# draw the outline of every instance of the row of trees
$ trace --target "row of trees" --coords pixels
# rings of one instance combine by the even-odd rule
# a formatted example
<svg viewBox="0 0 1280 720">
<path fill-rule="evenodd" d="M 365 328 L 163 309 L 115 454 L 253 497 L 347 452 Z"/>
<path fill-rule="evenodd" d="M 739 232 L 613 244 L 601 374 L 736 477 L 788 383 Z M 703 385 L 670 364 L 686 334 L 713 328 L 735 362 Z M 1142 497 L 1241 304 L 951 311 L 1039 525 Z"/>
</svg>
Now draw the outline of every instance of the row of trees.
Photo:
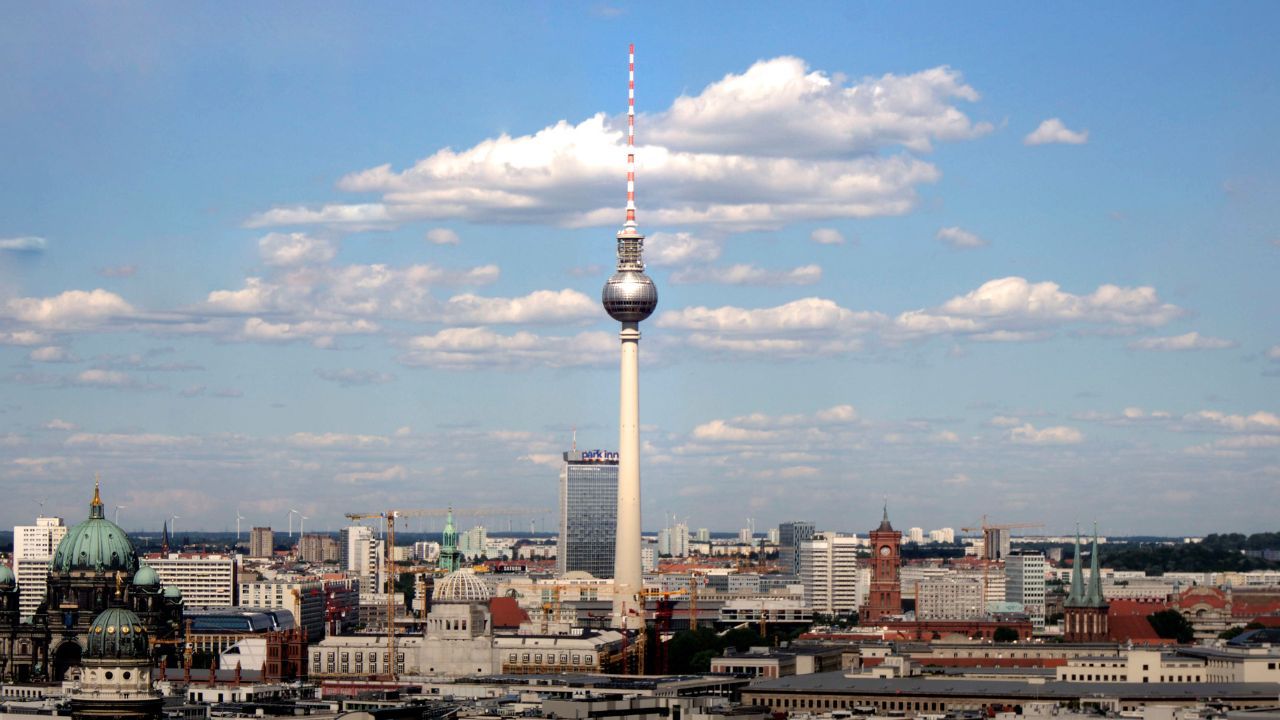
<svg viewBox="0 0 1280 720">
<path fill-rule="evenodd" d="M 1242 572 L 1280 568 L 1280 562 L 1270 561 L 1254 555 L 1245 555 L 1246 551 L 1280 550 L 1280 533 L 1268 532 L 1247 535 L 1236 533 L 1208 535 L 1199 543 L 1168 545 L 1150 543 L 1106 545 L 1101 547 L 1103 565 L 1120 570 L 1142 570 L 1151 575 L 1159 575 L 1168 572 L 1199 572 L 1232 571 Z"/>
</svg>

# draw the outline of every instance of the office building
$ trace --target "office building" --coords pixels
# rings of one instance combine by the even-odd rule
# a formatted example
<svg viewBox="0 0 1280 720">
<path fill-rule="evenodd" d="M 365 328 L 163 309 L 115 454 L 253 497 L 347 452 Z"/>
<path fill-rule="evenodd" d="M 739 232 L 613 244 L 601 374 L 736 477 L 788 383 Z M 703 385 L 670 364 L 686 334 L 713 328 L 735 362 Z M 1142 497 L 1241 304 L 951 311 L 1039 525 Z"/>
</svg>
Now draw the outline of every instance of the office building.
<svg viewBox="0 0 1280 720">
<path fill-rule="evenodd" d="M 1036 631 L 1044 630 L 1046 612 L 1045 597 L 1046 583 L 1045 578 L 1046 560 L 1042 553 L 1024 550 L 1014 550 L 1005 558 L 1005 601 L 1022 604 Z"/>
<path fill-rule="evenodd" d="M 162 585 L 180 590 L 186 607 L 229 607 L 237 605 L 239 556 L 218 554 L 152 553 L 144 558 L 146 564 L 154 570 Z"/>
<path fill-rule="evenodd" d="M 779 563 L 785 573 L 800 575 L 800 559 L 799 550 L 802 544 L 814 537 L 815 525 L 811 522 L 793 522 L 781 523 L 778 528 Z"/>
<path fill-rule="evenodd" d="M 476 526 L 459 535 L 458 552 L 469 561 L 474 561 L 488 556 L 487 539 L 488 541 L 487 531 L 484 526 Z"/>
<path fill-rule="evenodd" d="M 563 454 L 565 463 L 560 473 L 560 529 L 557 553 L 557 573 L 561 575 L 577 571 L 586 572 L 598 578 L 613 578 L 615 563 L 615 536 L 618 501 L 618 457 L 616 453 L 596 451 L 579 452 L 575 449 Z"/>
<path fill-rule="evenodd" d="M 302 561 L 313 563 L 337 563 L 341 555 L 338 541 L 330 535 L 326 535 L 313 533 L 300 538 L 299 547 Z"/>
<path fill-rule="evenodd" d="M 981 579 L 972 577 L 960 577 L 952 575 L 932 578 L 919 582 L 916 586 L 916 620 L 968 620 L 983 617 L 985 613 L 984 587 Z"/>
<path fill-rule="evenodd" d="M 911 527 L 907 533 L 907 540 L 912 543 L 919 544 L 923 544 L 925 540 L 924 530 L 919 527 Z"/>
<path fill-rule="evenodd" d="M 800 547 L 801 568 L 800 574 L 805 600 L 815 613 L 830 615 L 848 614 L 857 610 L 859 605 L 858 551 L 861 545 L 855 536 L 824 532 L 802 543 Z"/>
<path fill-rule="evenodd" d="M 323 582 L 317 579 L 279 579 L 273 580 L 257 579 L 239 583 L 239 607 L 259 609 L 284 609 L 290 612 L 298 625 L 305 630 L 308 642 L 317 642 L 325 636 L 326 593 Z"/>
<path fill-rule="evenodd" d="M 370 591 L 382 588 L 385 583 L 385 553 L 383 541 L 374 537 L 372 528 L 357 525 L 340 529 L 338 545 L 340 555 L 339 564 L 345 570 L 356 575 L 361 579 L 361 591 Z"/>
<path fill-rule="evenodd" d="M 274 550 L 274 538 L 272 529 L 269 527 L 255 527 L 251 529 L 250 542 L 249 557 L 263 558 L 272 557 Z"/>
<path fill-rule="evenodd" d="M 29 621 L 45 597 L 50 563 L 60 542 L 66 534 L 68 528 L 60 517 L 38 517 L 34 526 L 15 526 L 13 530 L 14 536 L 13 571 L 18 584 L 20 616 L 23 622 Z"/>
</svg>

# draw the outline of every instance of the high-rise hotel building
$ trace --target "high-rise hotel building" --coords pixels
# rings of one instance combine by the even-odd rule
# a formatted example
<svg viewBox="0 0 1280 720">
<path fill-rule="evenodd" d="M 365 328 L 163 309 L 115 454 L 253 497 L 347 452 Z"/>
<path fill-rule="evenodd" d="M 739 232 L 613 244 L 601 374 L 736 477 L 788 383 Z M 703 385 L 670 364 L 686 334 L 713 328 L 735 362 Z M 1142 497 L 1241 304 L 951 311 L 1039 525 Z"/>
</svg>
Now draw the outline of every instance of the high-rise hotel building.
<svg viewBox="0 0 1280 720">
<path fill-rule="evenodd" d="M 69 529 L 60 517 L 38 517 L 34 526 L 15 526 L 13 530 L 14 536 L 13 570 L 17 580 L 19 592 L 19 613 L 23 622 L 30 621 L 39 605 L 45 598 L 49 565 L 59 544 Z"/>
<path fill-rule="evenodd" d="M 618 458 L 616 453 L 574 450 L 563 454 L 565 463 L 561 470 L 559 501 L 560 530 L 557 552 L 557 571 L 560 575 L 574 571 L 585 571 L 598 578 L 614 577 L 618 478 Z"/>
</svg>

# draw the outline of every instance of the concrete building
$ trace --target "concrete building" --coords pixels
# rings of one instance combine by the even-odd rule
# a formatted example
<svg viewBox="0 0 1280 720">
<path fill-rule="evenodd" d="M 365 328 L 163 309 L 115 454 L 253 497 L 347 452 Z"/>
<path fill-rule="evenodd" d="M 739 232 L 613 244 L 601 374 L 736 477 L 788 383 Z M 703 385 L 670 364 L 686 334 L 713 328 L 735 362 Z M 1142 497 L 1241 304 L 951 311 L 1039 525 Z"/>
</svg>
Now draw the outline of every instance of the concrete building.
<svg viewBox="0 0 1280 720">
<path fill-rule="evenodd" d="M 800 575 L 800 549 L 804 542 L 811 540 L 814 536 L 815 528 L 813 522 L 797 521 L 781 523 L 778 528 L 778 561 L 784 573 Z"/>
<path fill-rule="evenodd" d="M 823 531 L 801 545 L 801 567 L 800 576 L 804 589 L 804 601 L 817 613 L 833 615 L 855 612 L 859 609 L 858 554 L 860 544 L 856 536 L 844 535 Z"/>
<path fill-rule="evenodd" d="M 343 528 L 339 531 L 339 566 L 361 578 L 361 590 L 374 590 L 382 588 L 385 584 L 385 565 L 386 561 L 383 541 L 375 538 L 371 527 L 356 525 Z"/>
<path fill-rule="evenodd" d="M 1045 592 L 1046 584 L 1045 578 L 1046 560 L 1042 553 L 1025 550 L 1014 550 L 1005 558 L 1005 601 L 1021 604 L 1037 631 L 1044 631 L 1046 616 Z"/>
<path fill-rule="evenodd" d="M 311 563 L 338 563 L 341 555 L 338 541 L 329 535 L 313 533 L 300 538 L 299 545 L 300 556 L 303 561 Z"/>
<path fill-rule="evenodd" d="M 18 584 L 20 615 L 22 622 L 29 622 L 45 596 L 50 563 L 60 542 L 69 530 L 61 517 L 38 517 L 34 526 L 13 526 L 14 537 L 13 570 Z"/>
<path fill-rule="evenodd" d="M 907 541 L 918 544 L 924 543 L 925 539 L 924 529 L 917 527 L 911 527 L 907 533 Z"/>
<path fill-rule="evenodd" d="M 601 578 L 613 578 L 615 557 L 615 529 L 617 514 L 618 462 L 616 453 L 597 451 L 578 452 L 576 448 L 563 454 L 565 465 L 561 468 L 559 498 L 560 522 L 557 552 L 557 574 L 562 575 L 571 572 L 586 572 Z"/>
<path fill-rule="evenodd" d="M 257 579 L 239 583 L 239 607 L 259 609 L 284 609 L 290 611 L 298 626 L 305 630 L 308 642 L 316 642 L 325 636 L 326 596 L 322 580 L 314 579 L 277 579 L 273 580 Z"/>
<path fill-rule="evenodd" d="M 487 529 L 483 526 L 475 526 L 459 535 L 458 552 L 469 561 L 474 561 L 484 557 L 488 557 L 488 542 Z"/>
<path fill-rule="evenodd" d="M 936 577 L 917 583 L 916 616 L 918 620 L 968 620 L 982 617 L 985 613 L 984 587 L 981 579 L 952 576 Z"/>
<path fill-rule="evenodd" d="M 1195 683 L 1214 681 L 1208 675 L 1206 663 L 1203 659 L 1155 650 L 1144 650 L 1132 649 L 1118 656 L 1082 656 L 1069 659 L 1067 664 L 1056 669 L 1056 679 L 1060 681 L 1103 683 Z"/>
<path fill-rule="evenodd" d="M 657 543 L 658 556 L 685 557 L 689 555 L 690 538 L 687 523 L 673 523 L 672 525 L 659 531 Z"/>
<path fill-rule="evenodd" d="M 251 529 L 250 538 L 249 557 L 263 558 L 272 557 L 274 552 L 274 535 L 271 527 L 255 527 Z"/>
<path fill-rule="evenodd" d="M 145 561 L 156 573 L 165 587 L 178 587 L 188 607 L 229 607 L 238 605 L 238 576 L 240 559 L 238 555 L 172 553 L 152 553 L 145 557 Z"/>
</svg>

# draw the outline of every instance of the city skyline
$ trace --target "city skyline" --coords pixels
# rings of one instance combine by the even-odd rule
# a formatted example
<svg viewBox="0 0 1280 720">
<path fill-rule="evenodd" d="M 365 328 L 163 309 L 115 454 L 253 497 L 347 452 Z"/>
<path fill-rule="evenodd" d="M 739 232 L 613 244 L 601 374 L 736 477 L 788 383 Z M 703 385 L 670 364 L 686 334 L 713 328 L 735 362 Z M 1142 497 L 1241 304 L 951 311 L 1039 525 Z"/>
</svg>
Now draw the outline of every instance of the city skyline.
<svg viewBox="0 0 1280 720">
<path fill-rule="evenodd" d="M 1266 31 L 1280 11 L 1268 5 L 1087 7 L 1049 22 L 1033 9 L 813 4 L 802 14 L 761 6 L 742 16 L 719 7 L 585 6 L 481 8 L 237 7 L 9 7 L 0 26 L 1 92 L 13 100 L 0 175 L 0 474 L 8 495 L 0 526 L 29 525 L 39 513 L 78 521 L 95 471 L 127 527 L 157 527 L 174 515 L 190 530 L 283 524 L 291 508 L 316 528 L 339 528 L 343 512 L 451 505 L 554 507 L 560 461 L 576 427 L 580 446 L 616 449 L 617 330 L 598 303 L 622 218 L 625 137 L 622 49 L 637 43 L 639 193 L 648 261 L 663 303 L 646 325 L 642 394 L 643 520 L 651 532 L 668 510 L 725 531 L 753 516 L 763 528 L 797 518 L 862 534 L 878 520 L 882 497 L 905 528 L 1042 521 L 1051 535 L 1097 520 L 1110 535 L 1270 530 L 1263 508 L 1280 499 L 1280 324 L 1274 310 L 1280 239 L 1274 211 L 1280 145 L 1258 118 L 1275 117 L 1278 58 Z M 499 42 L 494 31 L 517 28 L 520 43 Z M 1234 41 L 1196 44 L 1201 33 Z"/>
</svg>

